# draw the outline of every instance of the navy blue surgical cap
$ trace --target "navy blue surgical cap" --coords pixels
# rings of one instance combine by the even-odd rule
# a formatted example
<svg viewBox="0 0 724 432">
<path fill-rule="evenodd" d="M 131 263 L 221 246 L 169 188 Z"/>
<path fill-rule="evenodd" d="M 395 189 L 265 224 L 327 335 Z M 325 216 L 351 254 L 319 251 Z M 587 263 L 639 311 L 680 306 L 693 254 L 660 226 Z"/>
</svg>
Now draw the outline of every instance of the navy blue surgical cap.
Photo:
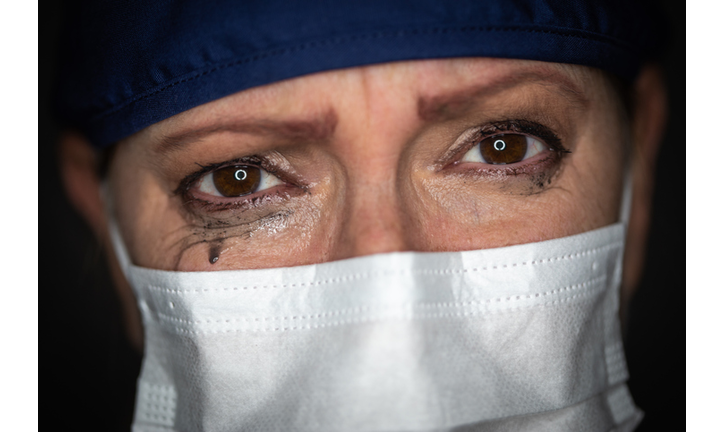
<svg viewBox="0 0 724 432">
<path fill-rule="evenodd" d="M 418 0 L 314 1 L 148 0 L 94 1 L 72 5 L 67 14 L 56 100 L 57 112 L 66 125 L 81 130 L 97 147 L 103 147 L 169 117 L 199 105 L 256 86 L 320 71 L 404 60 L 461 57 L 491 57 L 525 59 L 593 66 L 630 80 L 635 77 L 642 63 L 654 53 L 660 37 L 650 11 L 631 0 L 464 0 L 446 1 Z"/>
</svg>

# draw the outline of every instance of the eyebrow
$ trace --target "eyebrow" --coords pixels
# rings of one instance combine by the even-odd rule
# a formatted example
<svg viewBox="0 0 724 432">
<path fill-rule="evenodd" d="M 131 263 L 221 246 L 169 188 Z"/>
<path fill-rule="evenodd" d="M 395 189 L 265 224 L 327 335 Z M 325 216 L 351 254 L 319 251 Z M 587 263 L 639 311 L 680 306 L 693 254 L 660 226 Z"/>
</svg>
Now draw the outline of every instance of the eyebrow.
<svg viewBox="0 0 724 432">
<path fill-rule="evenodd" d="M 191 143 L 199 141 L 210 135 L 226 132 L 244 134 L 273 136 L 280 139 L 318 141 L 329 139 L 334 133 L 339 118 L 333 109 L 329 109 L 322 115 L 309 120 L 288 120 L 250 119 L 236 120 L 218 123 L 161 137 L 154 151 L 161 155 L 180 150 Z"/>
<path fill-rule="evenodd" d="M 544 71 L 528 71 L 507 75 L 491 83 L 479 84 L 449 93 L 430 96 L 420 96 L 417 101 L 418 117 L 424 121 L 432 121 L 453 117 L 467 110 L 475 103 L 475 99 L 493 95 L 520 85 L 533 83 L 552 88 L 572 103 L 582 108 L 588 107 L 589 102 L 582 91 L 569 79 L 562 74 L 546 68 Z M 330 139 L 334 133 L 338 122 L 338 116 L 335 110 L 330 108 L 322 115 L 309 120 L 236 119 L 169 135 L 162 136 L 154 150 L 159 156 L 180 150 L 191 143 L 200 141 L 210 135 L 226 132 L 244 134 L 273 136 L 279 139 L 292 140 L 320 141 Z"/>
<path fill-rule="evenodd" d="M 583 109 L 589 105 L 589 101 L 579 87 L 575 85 L 573 81 L 561 74 L 546 68 L 545 71 L 526 71 L 505 76 L 491 83 L 479 84 L 460 90 L 440 95 L 426 96 L 419 96 L 417 104 L 419 118 L 425 121 L 432 121 L 454 117 L 467 110 L 474 104 L 476 99 L 491 96 L 522 84 L 538 84 L 551 89 L 567 99 L 573 104 Z"/>
</svg>

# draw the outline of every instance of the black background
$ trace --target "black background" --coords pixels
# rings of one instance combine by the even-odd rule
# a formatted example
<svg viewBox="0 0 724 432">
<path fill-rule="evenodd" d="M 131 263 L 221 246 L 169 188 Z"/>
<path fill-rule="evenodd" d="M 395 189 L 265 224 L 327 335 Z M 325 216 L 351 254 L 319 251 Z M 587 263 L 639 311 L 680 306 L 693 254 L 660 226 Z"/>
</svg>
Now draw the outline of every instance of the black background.
<svg viewBox="0 0 724 432">
<path fill-rule="evenodd" d="M 40 264 L 40 325 L 42 342 L 39 349 L 41 393 L 40 418 L 57 430 L 129 431 L 132 418 L 136 380 L 139 373 L 141 357 L 131 349 L 123 333 L 119 305 L 108 275 L 103 254 L 89 230 L 65 198 L 58 174 L 55 144 L 60 130 L 51 113 L 50 98 L 54 77 L 58 33 L 63 19 L 61 3 L 44 3 L 40 10 L 39 130 Z M 685 179 L 685 93 L 684 2 L 667 1 L 659 4 L 669 18 L 673 33 L 664 61 L 668 82 L 670 109 L 666 134 L 657 163 L 657 174 L 651 231 L 645 270 L 641 285 L 632 301 L 628 328 L 624 336 L 630 373 L 629 387 L 636 403 L 646 415 L 638 431 L 684 430 L 685 410 Z"/>
</svg>

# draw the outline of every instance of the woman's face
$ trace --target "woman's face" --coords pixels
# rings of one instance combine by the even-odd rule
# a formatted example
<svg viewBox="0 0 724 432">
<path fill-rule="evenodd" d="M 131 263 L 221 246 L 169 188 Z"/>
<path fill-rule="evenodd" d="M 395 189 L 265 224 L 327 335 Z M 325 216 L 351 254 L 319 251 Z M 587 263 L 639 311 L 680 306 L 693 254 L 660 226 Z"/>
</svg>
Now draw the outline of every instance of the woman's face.
<svg viewBox="0 0 724 432">
<path fill-rule="evenodd" d="M 134 263 L 143 267 L 187 271 L 263 268 L 302 265 L 389 251 L 455 251 L 499 247 L 572 235 L 614 223 L 618 218 L 628 134 L 624 110 L 614 88 L 603 73 L 586 67 L 517 60 L 483 59 L 460 59 L 404 62 L 321 73 L 244 91 L 193 109 L 153 125 L 118 144 L 108 173 L 117 219 Z"/>
</svg>

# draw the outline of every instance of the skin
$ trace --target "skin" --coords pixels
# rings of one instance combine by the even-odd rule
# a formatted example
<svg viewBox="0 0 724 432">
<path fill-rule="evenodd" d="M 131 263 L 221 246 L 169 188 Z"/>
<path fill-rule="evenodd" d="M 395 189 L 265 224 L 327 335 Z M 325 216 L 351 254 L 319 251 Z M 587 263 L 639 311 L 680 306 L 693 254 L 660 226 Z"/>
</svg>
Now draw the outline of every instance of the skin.
<svg viewBox="0 0 724 432">
<path fill-rule="evenodd" d="M 205 271 L 262 268 L 304 265 L 392 251 L 457 251 L 499 247 L 569 236 L 618 222 L 624 174 L 632 156 L 636 190 L 631 227 L 637 232 L 627 247 L 627 267 L 640 266 L 648 221 L 652 168 L 640 158 L 653 159 L 664 119 L 661 84 L 655 73 L 644 72 L 634 90 L 639 93 L 631 122 L 618 94 L 605 74 L 592 68 L 521 60 L 459 59 L 393 63 L 320 73 L 248 90 L 195 108 L 148 127 L 116 145 L 108 173 L 111 205 L 133 263 L 140 266 L 175 271 Z M 64 138 L 61 148 L 66 188 L 103 243 L 109 246 L 106 208 L 98 195 L 99 180 L 92 170 L 96 162 L 85 139 L 71 133 Z M 463 156 L 491 131 L 490 123 L 510 129 L 510 121 L 539 123 L 561 140 L 558 148 L 550 138 L 523 132 L 545 144 L 545 152 L 509 166 L 463 161 Z M 264 167 L 283 183 L 240 198 L 213 197 L 197 188 L 205 173 L 192 176 L 206 166 L 253 156 L 267 157 Z M 140 327 L 128 286 L 111 253 L 112 268 L 125 304 L 130 338 L 140 344 Z M 520 129 L 494 132 L 521 134 Z"/>
</svg>

